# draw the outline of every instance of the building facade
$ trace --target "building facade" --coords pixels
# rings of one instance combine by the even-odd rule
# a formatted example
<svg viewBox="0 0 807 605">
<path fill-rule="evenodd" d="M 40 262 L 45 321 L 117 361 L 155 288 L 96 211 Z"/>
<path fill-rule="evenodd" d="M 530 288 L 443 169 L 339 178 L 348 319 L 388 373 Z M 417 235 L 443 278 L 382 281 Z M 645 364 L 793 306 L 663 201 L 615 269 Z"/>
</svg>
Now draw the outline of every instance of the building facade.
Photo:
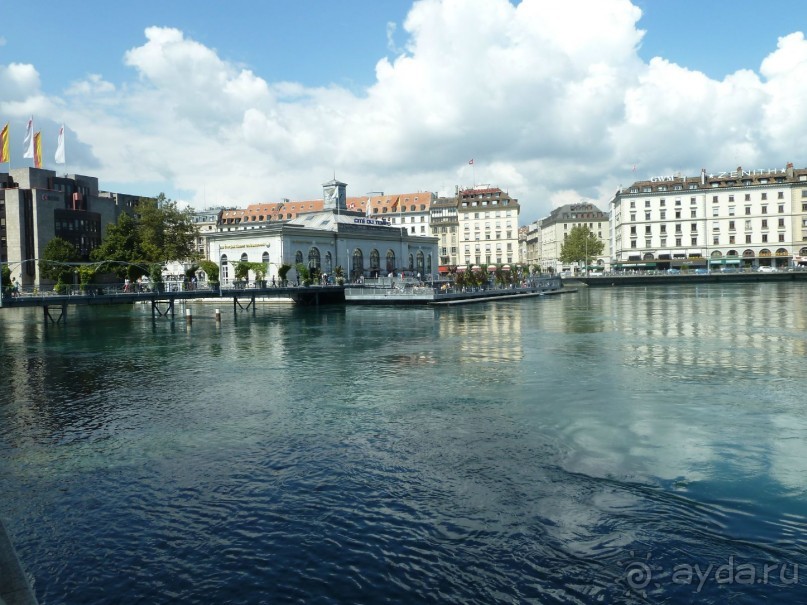
<svg viewBox="0 0 807 605">
<path fill-rule="evenodd" d="M 459 247 L 459 220 L 458 211 L 459 201 L 457 197 L 438 198 L 431 204 L 431 220 L 432 234 L 438 238 L 439 256 L 439 272 L 445 274 L 449 272 L 450 267 L 460 265 Z"/>
<path fill-rule="evenodd" d="M 372 204 L 369 216 L 345 195 L 346 184 L 331 180 L 323 185 L 324 196 L 319 211 L 299 212 L 294 219 L 268 222 L 248 228 L 230 228 L 224 225 L 216 232 L 208 236 L 210 259 L 219 264 L 221 283 L 226 285 L 233 281 L 233 265 L 239 261 L 258 262 L 267 265 L 267 280 L 277 282 L 279 266 L 303 264 L 331 276 L 338 265 L 342 267 L 346 278 L 352 281 L 406 272 L 426 278 L 436 273 L 437 239 L 427 235 L 414 234 L 402 225 L 393 225 L 389 217 L 391 211 L 374 213 Z"/>
<path fill-rule="evenodd" d="M 42 286 L 38 263 L 48 243 L 57 236 L 73 244 L 82 260 L 89 260 L 90 253 L 99 246 L 110 224 L 116 223 L 121 212 L 131 212 L 141 198 L 137 196 L 99 191 L 97 178 L 80 175 L 57 176 L 54 171 L 27 167 L 0 174 L 0 219 L 3 229 L 0 242 L 0 260 L 9 266 L 12 276 L 24 287 Z"/>
<path fill-rule="evenodd" d="M 565 272 L 577 272 L 584 268 L 575 265 L 571 263 L 563 263 L 560 259 L 562 246 L 572 229 L 577 226 L 585 225 L 604 245 L 604 249 L 598 257 L 592 260 L 593 266 L 597 269 L 607 269 L 610 257 L 609 234 L 609 216 L 595 205 L 587 202 L 582 202 L 575 204 L 567 204 L 553 210 L 547 218 L 540 220 L 540 258 L 538 263 L 542 272 L 560 273 Z"/>
<path fill-rule="evenodd" d="M 807 169 L 794 169 L 791 163 L 784 168 L 745 170 L 739 167 L 735 170 L 708 174 L 704 169 L 699 176 L 691 177 L 676 175 L 656 177 L 635 183 L 617 192 L 611 201 L 612 227 L 611 236 L 614 268 L 626 270 L 659 270 L 683 268 L 723 269 L 753 269 L 763 266 L 782 268 L 799 263 L 807 254 Z"/>
<path fill-rule="evenodd" d="M 460 267 L 481 266 L 495 264 L 512 264 L 520 262 L 518 255 L 518 225 L 520 209 L 517 199 L 512 198 L 499 188 L 485 184 L 458 191 L 458 223 L 459 255 L 458 260 Z"/>
</svg>

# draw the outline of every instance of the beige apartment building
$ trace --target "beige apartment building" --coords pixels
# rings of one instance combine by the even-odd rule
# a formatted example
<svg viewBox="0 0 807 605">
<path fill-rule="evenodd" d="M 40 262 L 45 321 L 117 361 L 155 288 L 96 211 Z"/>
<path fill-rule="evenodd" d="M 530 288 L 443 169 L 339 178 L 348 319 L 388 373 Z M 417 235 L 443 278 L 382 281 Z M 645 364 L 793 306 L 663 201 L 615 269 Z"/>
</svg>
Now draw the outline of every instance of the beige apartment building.
<svg viewBox="0 0 807 605">
<path fill-rule="evenodd" d="M 764 266 L 783 268 L 807 262 L 807 168 L 795 169 L 791 163 L 782 169 L 742 169 L 711 173 L 702 170 L 700 176 L 690 177 L 676 175 L 660 176 L 637 182 L 617 192 L 611 201 L 613 262 L 616 269 L 631 270 L 663 270 L 671 268 L 700 268 L 712 270 L 754 269 Z"/>
<path fill-rule="evenodd" d="M 458 267 L 484 266 L 494 264 L 512 264 L 519 263 L 518 225 L 520 209 L 517 199 L 513 198 L 499 188 L 488 185 L 480 185 L 458 191 L 457 198 L 458 234 Z"/>
</svg>

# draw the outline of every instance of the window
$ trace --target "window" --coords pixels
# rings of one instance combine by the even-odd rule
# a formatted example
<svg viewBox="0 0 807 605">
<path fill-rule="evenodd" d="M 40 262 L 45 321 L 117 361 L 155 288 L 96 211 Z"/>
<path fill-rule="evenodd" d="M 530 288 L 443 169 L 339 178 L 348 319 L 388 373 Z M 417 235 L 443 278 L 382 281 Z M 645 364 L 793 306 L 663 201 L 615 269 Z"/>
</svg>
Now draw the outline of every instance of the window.
<svg viewBox="0 0 807 605">
<path fill-rule="evenodd" d="M 780 233 L 779 235 L 778 233 L 778 241 L 780 242 L 784 242 L 785 240 L 785 235 L 784 233 Z"/>
<path fill-rule="evenodd" d="M 650 234 L 651 232 L 651 228 L 648 224 L 646 227 L 645 225 L 645 234 Z"/>
<path fill-rule="evenodd" d="M 692 197 L 691 196 L 690 201 L 691 206 L 697 205 L 696 204 L 697 202 L 696 197 Z"/>
<path fill-rule="evenodd" d="M 718 196 L 715 195 L 714 197 L 713 195 L 712 202 L 715 204 L 719 203 L 718 202 Z M 733 196 L 729 196 L 729 200 L 732 201 L 733 201 Z"/>
<path fill-rule="evenodd" d="M 751 226 L 751 220 L 745 220 L 744 227 L 745 225 L 745 231 L 750 231 L 752 227 Z"/>
<path fill-rule="evenodd" d="M 667 245 L 667 241 L 666 238 L 661 238 L 660 241 L 660 246 L 663 247 Z"/>
<path fill-rule="evenodd" d="M 729 216 L 734 216 L 735 214 L 735 207 L 733 206 L 729 206 L 728 211 Z"/>
<path fill-rule="evenodd" d="M 646 211 L 645 214 L 645 220 L 647 221 L 651 220 L 651 215 L 650 211 Z"/>
<path fill-rule="evenodd" d="M 784 228 L 785 226 L 785 222 L 784 218 L 779 218 L 778 221 L 778 227 L 780 228 Z"/>
<path fill-rule="evenodd" d="M 778 213 L 784 213 L 784 206 L 783 204 L 779 204 L 778 207 Z"/>
<path fill-rule="evenodd" d="M 713 235 L 713 245 L 717 246 L 718 244 L 719 246 L 719 235 Z"/>
<path fill-rule="evenodd" d="M 761 199 L 763 200 L 767 200 L 767 193 L 765 192 L 764 191 L 761 195 Z M 761 180 L 760 182 L 762 182 Z"/>
<path fill-rule="evenodd" d="M 744 201 L 751 201 L 751 197 L 750 193 L 746 193 L 744 196 Z"/>
<path fill-rule="evenodd" d="M 784 199 L 784 192 L 780 191 L 777 194 L 777 199 Z"/>
<path fill-rule="evenodd" d="M 728 200 L 730 202 L 734 202 L 734 195 L 729 195 Z M 717 196 L 715 196 L 715 202 L 717 198 Z"/>
<path fill-rule="evenodd" d="M 697 223 L 691 223 L 691 233 L 696 233 L 697 231 Z"/>
<path fill-rule="evenodd" d="M 734 220 L 730 220 L 729 223 L 729 230 L 731 231 L 735 230 L 735 222 Z"/>
<path fill-rule="evenodd" d="M 751 242 L 751 236 L 750 234 L 746 234 L 745 237 L 745 242 L 746 244 L 750 244 Z"/>
<path fill-rule="evenodd" d="M 696 209 L 692 209 L 691 212 L 691 218 L 696 218 L 697 216 L 697 211 Z"/>
<path fill-rule="evenodd" d="M 662 208 L 666 206 L 666 201 L 665 199 L 661 199 L 660 202 L 660 207 L 662 207 Z M 807 190 L 806 190 L 804 191 L 803 192 L 803 197 L 807 197 Z"/>
<path fill-rule="evenodd" d="M 651 203 L 650 200 L 645 200 L 645 208 L 650 208 Z"/>
<path fill-rule="evenodd" d="M 767 243 L 768 241 L 768 234 L 766 233 L 764 234 L 762 234 L 762 241 L 763 243 Z"/>
<path fill-rule="evenodd" d="M 767 229 L 768 227 L 768 223 L 767 219 L 763 219 L 761 222 L 761 225 L 762 229 Z"/>
<path fill-rule="evenodd" d="M 666 220 L 666 210 L 661 210 L 660 213 L 660 219 L 662 220 Z"/>
<path fill-rule="evenodd" d="M 635 209 L 635 200 L 631 200 L 630 203 L 630 207 L 631 209 Z"/>
<path fill-rule="evenodd" d="M 631 213 L 630 214 L 630 221 L 632 222 L 636 221 L 636 214 L 637 213 L 633 212 Z"/>
<path fill-rule="evenodd" d="M 675 206 L 681 206 L 681 199 L 679 198 L 678 197 L 675 201 Z"/>
<path fill-rule="evenodd" d="M 767 205 L 763 205 L 762 207 L 761 205 L 761 212 L 762 214 L 766 214 L 768 213 L 768 209 Z"/>
<path fill-rule="evenodd" d="M 675 238 L 675 246 L 677 247 L 681 247 L 682 245 L 682 238 L 678 237 L 679 238 Z"/>
<path fill-rule="evenodd" d="M 736 243 L 735 240 L 735 235 L 730 235 L 729 238 L 729 244 L 733 244 L 732 245 Z"/>
<path fill-rule="evenodd" d="M 675 217 L 676 219 L 680 219 L 681 217 L 681 210 L 677 210 L 679 209 L 675 210 Z"/>
<path fill-rule="evenodd" d="M 750 206 L 746 206 L 745 209 L 745 215 L 750 215 L 751 213 L 751 208 Z"/>
<path fill-rule="evenodd" d="M 717 217 L 719 214 L 719 208 L 717 207 L 713 207 L 712 211 L 712 215 L 713 217 Z"/>
<path fill-rule="evenodd" d="M 679 223 L 678 222 L 675 226 L 675 232 L 676 234 L 680 234 L 682 231 L 682 225 Z"/>
<path fill-rule="evenodd" d="M 712 224 L 712 230 L 714 231 L 718 231 L 720 230 L 719 225 L 719 221 L 713 221 Z"/>
<path fill-rule="evenodd" d="M 661 225 L 660 228 L 660 233 L 665 234 L 666 234 L 666 225 Z"/>
</svg>

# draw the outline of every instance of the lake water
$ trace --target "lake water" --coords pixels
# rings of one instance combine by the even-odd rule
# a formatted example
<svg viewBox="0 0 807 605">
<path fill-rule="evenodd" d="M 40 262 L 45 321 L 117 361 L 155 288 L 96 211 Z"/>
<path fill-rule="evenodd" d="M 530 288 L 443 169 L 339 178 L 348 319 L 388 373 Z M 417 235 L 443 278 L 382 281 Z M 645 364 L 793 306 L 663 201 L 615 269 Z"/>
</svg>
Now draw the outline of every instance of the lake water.
<svg viewBox="0 0 807 605">
<path fill-rule="evenodd" d="M 44 325 L 40 310 L 0 310 L 0 511 L 42 604 L 173 603 L 807 603 L 807 289 L 795 283 L 582 289 L 572 294 L 444 309 L 349 307 L 296 308 L 273 305 L 235 314 L 226 302 L 218 325 L 211 306 L 193 305 L 193 324 L 152 316 L 148 306 L 70 309 L 67 325 Z"/>
</svg>

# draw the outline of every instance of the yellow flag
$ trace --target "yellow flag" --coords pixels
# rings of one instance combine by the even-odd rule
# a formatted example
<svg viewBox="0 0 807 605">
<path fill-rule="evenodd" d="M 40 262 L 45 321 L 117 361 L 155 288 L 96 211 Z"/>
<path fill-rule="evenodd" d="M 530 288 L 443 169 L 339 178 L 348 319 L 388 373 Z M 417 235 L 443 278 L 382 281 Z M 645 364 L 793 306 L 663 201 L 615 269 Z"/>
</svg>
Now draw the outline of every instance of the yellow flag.
<svg viewBox="0 0 807 605">
<path fill-rule="evenodd" d="M 9 147 L 9 124 L 7 123 L 0 132 L 0 163 L 6 163 L 10 162 Z"/>
<path fill-rule="evenodd" d="M 37 132 L 34 136 L 34 164 L 36 168 L 42 168 L 42 155 L 41 136 L 41 132 Z"/>
</svg>

